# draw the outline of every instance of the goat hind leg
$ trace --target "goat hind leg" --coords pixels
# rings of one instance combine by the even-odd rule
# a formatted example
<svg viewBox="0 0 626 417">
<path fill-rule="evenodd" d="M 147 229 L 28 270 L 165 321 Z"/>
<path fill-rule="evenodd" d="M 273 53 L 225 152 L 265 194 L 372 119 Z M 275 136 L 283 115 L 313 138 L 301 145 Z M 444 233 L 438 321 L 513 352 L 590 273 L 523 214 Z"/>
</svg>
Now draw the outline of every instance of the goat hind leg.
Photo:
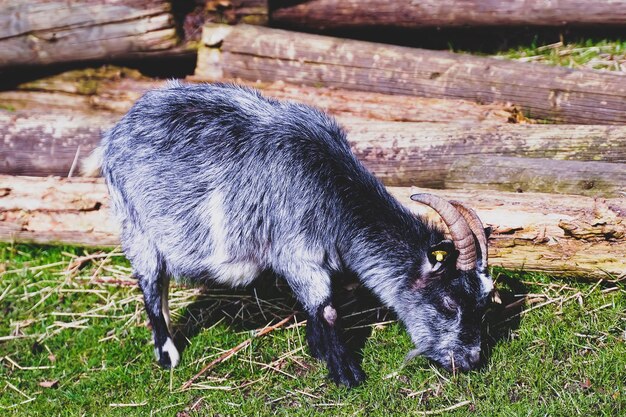
<svg viewBox="0 0 626 417">
<path fill-rule="evenodd" d="M 153 273 L 145 274 L 136 272 L 135 275 L 139 281 L 139 285 L 143 293 L 146 311 L 152 328 L 155 350 L 155 355 L 160 366 L 164 368 L 173 368 L 178 364 L 180 357 L 178 351 L 175 346 L 169 329 L 170 325 L 169 320 L 169 310 L 167 302 L 167 296 L 169 284 L 169 279 L 161 268 L 157 268 Z"/>
</svg>

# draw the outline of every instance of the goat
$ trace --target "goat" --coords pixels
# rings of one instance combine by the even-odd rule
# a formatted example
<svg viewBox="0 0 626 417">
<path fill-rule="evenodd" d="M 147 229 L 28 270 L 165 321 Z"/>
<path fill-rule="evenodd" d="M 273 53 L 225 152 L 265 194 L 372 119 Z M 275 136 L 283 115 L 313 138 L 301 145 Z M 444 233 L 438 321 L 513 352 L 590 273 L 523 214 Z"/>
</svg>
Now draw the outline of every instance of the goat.
<svg viewBox="0 0 626 417">
<path fill-rule="evenodd" d="M 415 194 L 412 199 L 431 206 L 446 223 L 451 241 L 441 229 L 414 214 L 395 200 L 352 153 L 344 132 L 331 117 L 307 105 L 265 98 L 256 90 L 229 84 L 184 84 L 172 81 L 167 87 L 145 93 L 114 128 L 107 132 L 92 156 L 86 171 L 101 171 L 106 180 L 114 213 L 121 223 L 121 244 L 143 293 L 147 315 L 152 326 L 156 358 L 163 368 L 175 367 L 181 358 L 172 340 L 168 303 L 169 277 L 199 284 L 210 281 L 232 286 L 246 286 L 266 270 L 284 278 L 307 314 L 307 340 L 312 355 L 326 361 L 330 376 L 337 383 L 352 387 L 366 379 L 363 370 L 345 345 L 331 293 L 331 281 L 344 274 L 353 274 L 397 315 L 406 328 L 418 352 L 445 367 L 468 370 L 477 366 L 480 356 L 480 322 L 494 284 L 487 270 L 487 235 L 473 210 L 428 194 Z"/>
</svg>

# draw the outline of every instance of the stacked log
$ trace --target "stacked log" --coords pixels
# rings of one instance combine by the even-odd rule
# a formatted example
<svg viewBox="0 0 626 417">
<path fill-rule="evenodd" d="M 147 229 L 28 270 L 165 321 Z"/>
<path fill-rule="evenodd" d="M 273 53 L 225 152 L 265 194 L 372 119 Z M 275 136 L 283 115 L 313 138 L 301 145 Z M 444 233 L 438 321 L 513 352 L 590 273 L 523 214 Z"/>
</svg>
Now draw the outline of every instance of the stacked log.
<svg viewBox="0 0 626 417">
<path fill-rule="evenodd" d="M 501 1 L 495 0 L 422 0 L 418 2 L 406 0 L 387 1 L 373 0 L 307 0 L 295 2 L 291 0 L 269 0 L 270 20 L 273 25 L 316 31 L 361 28 L 379 28 L 384 27 L 417 29 L 422 28 L 484 26 L 541 26 L 546 27 L 604 25 L 623 25 L 626 21 L 626 0 L 605 1 L 601 0 L 558 0 L 554 1 L 536 0 Z"/>
<path fill-rule="evenodd" d="M 435 222 L 438 218 L 431 209 L 413 202 L 408 198 L 412 192 L 432 192 L 445 198 L 462 201 L 475 208 L 485 223 L 494 229 L 489 244 L 490 264 L 507 268 L 546 272 L 554 275 L 595 279 L 619 279 L 626 270 L 626 260 L 623 255 L 623 248 L 626 237 L 626 201 L 622 199 L 597 199 L 575 196 L 557 196 L 549 194 L 523 194 L 496 192 L 482 193 L 462 191 L 439 191 L 392 187 L 388 190 L 404 204 L 417 213 L 429 216 Z M 116 222 L 109 218 L 106 188 L 101 179 L 66 179 L 0 176 L 0 240 L 15 240 L 40 243 L 67 243 L 91 246 L 110 246 L 118 244 Z"/>
<path fill-rule="evenodd" d="M 281 81 L 272 83 L 253 82 L 237 79 L 237 83 L 249 86 L 263 91 L 265 95 L 275 98 L 296 101 L 316 106 L 334 115 L 343 115 L 383 121 L 467 123 L 501 124 L 526 120 L 515 106 L 503 104 L 478 104 L 470 101 L 441 99 L 376 93 L 288 84 Z M 0 106 L 14 110 L 69 112 L 109 113 L 122 114 L 129 110 L 133 103 L 148 89 L 164 87 L 165 82 L 144 76 L 134 69 L 111 66 L 69 71 L 58 75 L 24 83 L 11 91 L 0 91 Z M 198 78 L 189 81 L 201 82 L 206 80 Z"/>
<path fill-rule="evenodd" d="M 0 68 L 40 65 L 79 61 L 121 59 L 128 59 L 157 54 L 164 55 L 185 52 L 175 48 L 179 45 L 173 16 L 171 12 L 171 2 L 163 0 L 119 0 L 107 2 L 99 0 L 83 0 L 76 2 L 70 2 L 59 0 L 36 0 L 27 2 L 11 0 L 3 2 L 0 8 Z"/>
<path fill-rule="evenodd" d="M 516 192 L 539 191 L 610 197 L 626 189 L 626 173 L 622 164 L 626 159 L 626 126 L 533 125 L 529 124 L 519 125 L 457 124 L 395 122 L 368 120 L 353 117 L 339 116 L 338 121 L 345 127 L 353 151 L 375 175 L 388 185 L 459 189 L 491 189 Z M 119 116 L 112 114 L 91 114 L 79 112 L 56 114 L 28 111 L 0 112 L 0 133 L 5 139 L 0 145 L 0 172 L 21 175 L 60 175 L 77 174 L 76 166 L 96 147 L 103 131 L 112 125 Z"/>
<path fill-rule="evenodd" d="M 465 55 L 442 51 L 433 51 L 335 38 L 246 25 L 205 25 L 195 76 L 207 79 L 237 79 L 290 82 L 297 84 L 316 85 L 390 94 L 409 94 L 417 96 L 472 100 L 480 103 L 509 102 L 519 106 L 532 117 L 567 123 L 609 124 L 626 123 L 626 75 L 589 70 L 579 70 Z"/>
</svg>

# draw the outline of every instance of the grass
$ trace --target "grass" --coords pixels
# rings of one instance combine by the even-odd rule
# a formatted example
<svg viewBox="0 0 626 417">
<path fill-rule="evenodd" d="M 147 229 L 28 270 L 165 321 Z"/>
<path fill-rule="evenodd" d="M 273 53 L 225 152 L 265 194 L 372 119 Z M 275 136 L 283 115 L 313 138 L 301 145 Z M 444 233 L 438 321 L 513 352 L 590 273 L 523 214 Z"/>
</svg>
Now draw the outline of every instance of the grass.
<svg viewBox="0 0 626 417">
<path fill-rule="evenodd" d="M 589 40 L 570 42 L 560 41 L 552 44 L 538 45 L 534 42 L 531 46 L 522 46 L 500 52 L 496 56 L 504 57 L 525 62 L 538 62 L 573 68 L 589 68 L 593 69 L 626 72 L 626 40 Z"/>
<path fill-rule="evenodd" d="M 335 415 L 375 416 L 440 414 L 462 416 L 626 415 L 626 347 L 623 334 L 626 323 L 626 301 L 623 283 L 569 282 L 535 274 L 495 271 L 504 306 L 494 309 L 485 320 L 489 354 L 483 369 L 452 375 L 420 357 L 404 365 L 403 358 L 412 346 L 407 335 L 388 312 L 372 302 L 362 290 L 345 290 L 347 300 L 365 300 L 343 306 L 353 343 L 370 333 L 363 346 L 363 365 L 369 380 L 351 391 L 328 382 L 324 365 L 308 356 L 300 313 L 288 324 L 258 339 L 196 380 L 187 391 L 179 388 L 213 359 L 250 337 L 256 330 L 289 316 L 298 306 L 282 283 L 264 279 L 266 286 L 244 290 L 175 288 L 170 295 L 175 326 L 179 329 L 178 344 L 187 344 L 180 366 L 172 372 L 159 369 L 155 362 L 140 293 L 129 276 L 129 263 L 116 251 L 90 251 L 79 248 L 0 244 L 0 391 L 0 414 L 21 416 L 110 415 L 129 416 L 282 415 L 286 416 Z"/>
</svg>

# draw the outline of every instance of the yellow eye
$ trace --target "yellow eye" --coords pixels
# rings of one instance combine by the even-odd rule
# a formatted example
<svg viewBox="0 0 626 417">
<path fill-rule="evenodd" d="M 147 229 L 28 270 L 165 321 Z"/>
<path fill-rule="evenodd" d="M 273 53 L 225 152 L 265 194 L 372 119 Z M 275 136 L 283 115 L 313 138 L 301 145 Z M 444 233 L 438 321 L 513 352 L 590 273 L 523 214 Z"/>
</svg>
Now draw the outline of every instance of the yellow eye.
<svg viewBox="0 0 626 417">
<path fill-rule="evenodd" d="M 446 255 L 447 257 L 447 253 L 446 251 L 438 250 L 431 253 L 435 256 L 436 261 L 439 262 L 443 261 Z"/>
</svg>

